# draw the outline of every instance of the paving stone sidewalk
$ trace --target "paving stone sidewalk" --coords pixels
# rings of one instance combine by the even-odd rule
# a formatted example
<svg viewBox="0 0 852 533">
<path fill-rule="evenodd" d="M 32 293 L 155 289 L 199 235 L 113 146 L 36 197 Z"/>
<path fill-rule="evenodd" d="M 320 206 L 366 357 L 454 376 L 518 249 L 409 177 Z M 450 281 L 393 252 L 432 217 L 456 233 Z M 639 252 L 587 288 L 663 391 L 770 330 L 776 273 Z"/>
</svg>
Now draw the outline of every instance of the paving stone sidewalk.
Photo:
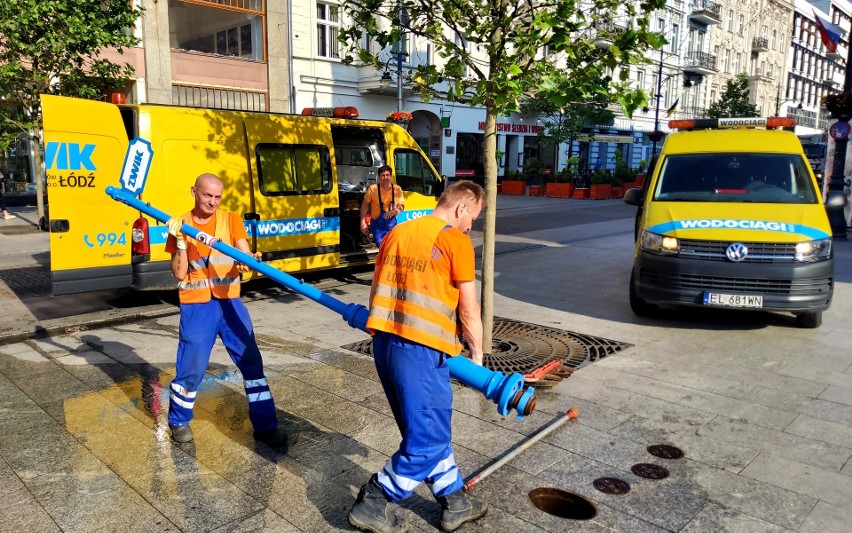
<svg viewBox="0 0 852 533">
<path fill-rule="evenodd" d="M 677 314 L 652 321 L 633 318 L 626 303 L 626 276 L 601 281 L 592 275 L 617 256 L 629 266 L 631 219 L 607 225 L 595 224 L 573 228 L 569 239 L 553 230 L 512 237 L 515 241 L 544 245 L 498 256 L 495 302 L 497 315 L 631 343 L 633 347 L 583 368 L 555 388 L 538 392 L 538 411 L 523 421 L 499 416 L 493 404 L 471 389 L 456 386 L 453 423 L 455 455 L 464 473 L 471 474 L 573 406 L 581 416 L 527 451 L 474 489 L 492 504 L 488 516 L 461 531 L 846 531 L 852 498 L 852 356 L 848 349 L 848 320 L 852 290 L 848 272 L 839 277 L 835 303 L 819 330 L 795 330 L 790 319 L 759 316 L 733 320 L 713 314 Z M 195 444 L 180 445 L 170 442 L 165 422 L 168 384 L 174 372 L 178 317 L 173 315 L 0 345 L 0 530 L 13 531 L 351 531 L 345 516 L 361 483 L 384 465 L 400 438 L 370 358 L 339 348 L 366 338 L 331 312 L 282 288 L 248 302 L 282 424 L 298 441 L 287 450 L 275 451 L 252 440 L 241 378 L 222 347 L 217 346 L 196 403 Z M 590 499 L 598 514 L 585 522 L 557 517 L 535 508 L 526 495 L 537 487 L 555 487 Z M 423 485 L 402 508 L 416 531 L 436 531 L 440 510 Z M 361 275 L 362 283 L 340 282 L 326 289 L 343 301 L 365 302 L 368 276 Z M 607 475 L 629 482 L 631 491 L 618 497 L 597 492 L 591 482 Z M 637 462 L 664 465 L 671 474 L 663 480 L 642 479 L 630 471 Z M 655 458 L 645 448 L 661 442 L 679 446 L 687 456 L 674 461 Z M 838 242 L 836 249 L 849 268 L 852 245 Z M 584 281 L 582 290 L 564 280 L 565 271 Z"/>
</svg>

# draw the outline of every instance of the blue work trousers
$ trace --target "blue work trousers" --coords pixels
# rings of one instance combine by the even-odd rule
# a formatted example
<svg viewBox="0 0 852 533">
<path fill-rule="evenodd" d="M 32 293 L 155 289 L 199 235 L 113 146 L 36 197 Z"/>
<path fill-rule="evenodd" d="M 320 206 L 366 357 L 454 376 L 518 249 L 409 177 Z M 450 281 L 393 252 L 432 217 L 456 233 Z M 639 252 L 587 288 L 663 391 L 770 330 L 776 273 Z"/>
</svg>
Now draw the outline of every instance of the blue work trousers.
<svg viewBox="0 0 852 533">
<path fill-rule="evenodd" d="M 392 501 L 399 501 L 409 497 L 417 486 L 425 481 L 434 495 L 439 498 L 462 489 L 463 481 L 455 461 L 451 445 L 452 392 L 446 354 L 392 334 L 377 332 L 373 340 L 373 350 L 377 371 L 402 437 L 400 448 L 378 474 L 378 481 Z"/>
<path fill-rule="evenodd" d="M 171 383 L 168 421 L 171 426 L 187 425 L 193 418 L 193 408 L 198 390 L 208 366 L 211 352 L 217 336 L 221 339 L 232 359 L 242 374 L 249 405 L 249 416 L 255 430 L 263 431 L 277 428 L 277 416 L 272 396 L 264 374 L 261 355 L 254 336 L 252 323 L 248 311 L 240 299 L 213 299 L 206 303 L 180 305 L 181 316 L 179 330 L 176 376 Z"/>
</svg>

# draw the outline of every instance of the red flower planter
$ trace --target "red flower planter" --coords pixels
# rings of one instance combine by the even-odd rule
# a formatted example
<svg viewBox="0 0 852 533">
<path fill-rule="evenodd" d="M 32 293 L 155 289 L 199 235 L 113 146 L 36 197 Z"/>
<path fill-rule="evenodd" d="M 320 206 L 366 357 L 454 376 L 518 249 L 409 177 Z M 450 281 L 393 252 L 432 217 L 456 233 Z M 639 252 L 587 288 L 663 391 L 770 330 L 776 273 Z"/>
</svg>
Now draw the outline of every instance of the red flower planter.
<svg viewBox="0 0 852 533">
<path fill-rule="evenodd" d="M 594 200 L 607 199 L 611 198 L 612 190 L 612 184 L 591 184 L 589 197 Z"/>
<path fill-rule="evenodd" d="M 501 184 L 501 193 L 509 195 L 524 195 L 526 192 L 526 181 L 507 180 L 503 180 Z"/>
<path fill-rule="evenodd" d="M 576 199 L 588 199 L 589 197 L 589 193 L 590 189 L 586 188 L 576 188 L 574 189 L 573 198 Z"/>
<path fill-rule="evenodd" d="M 548 182 L 545 187 L 545 195 L 548 197 L 571 198 L 574 192 L 574 185 L 571 183 L 562 183 Z"/>
</svg>

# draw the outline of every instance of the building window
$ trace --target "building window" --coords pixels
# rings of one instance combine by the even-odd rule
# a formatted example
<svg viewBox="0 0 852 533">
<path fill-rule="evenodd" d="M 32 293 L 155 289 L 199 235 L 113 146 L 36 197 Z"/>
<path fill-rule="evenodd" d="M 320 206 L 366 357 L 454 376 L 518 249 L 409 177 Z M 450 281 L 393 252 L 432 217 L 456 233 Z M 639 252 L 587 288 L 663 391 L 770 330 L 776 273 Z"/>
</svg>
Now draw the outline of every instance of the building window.
<svg viewBox="0 0 852 533">
<path fill-rule="evenodd" d="M 676 53 L 679 47 L 679 24 L 673 24 L 672 29 L 672 40 L 670 49 L 672 53 Z"/>
<path fill-rule="evenodd" d="M 732 33 L 733 31 L 734 18 L 734 14 L 733 10 L 729 10 L 728 13 L 728 18 L 727 31 Z"/>
<path fill-rule="evenodd" d="M 730 73 L 730 59 L 731 53 L 730 49 L 726 49 L 725 51 L 724 62 L 724 72 L 729 73 Z"/>
<path fill-rule="evenodd" d="M 339 26 L 339 6 L 325 3 L 317 2 L 317 55 L 321 57 L 339 59 L 340 55 L 340 43 L 338 42 Z"/>
<path fill-rule="evenodd" d="M 741 54 L 737 53 L 735 56 L 734 69 L 733 74 L 739 74 L 741 71 Z"/>
<path fill-rule="evenodd" d="M 744 29 L 744 15 L 739 15 L 738 24 L 738 33 L 739 35 L 743 35 Z"/>
<path fill-rule="evenodd" d="M 643 70 L 637 70 L 637 87 L 641 89 L 644 88 L 645 84 L 645 78 L 644 74 L 645 74 Z"/>
<path fill-rule="evenodd" d="M 771 38 L 771 48 L 774 50 L 776 46 L 777 30 L 773 30 Z"/>
<path fill-rule="evenodd" d="M 255 60 L 264 60 L 263 49 L 265 18 L 263 0 L 236 1 L 228 0 L 187 2 L 180 0 L 169 0 L 169 10 L 170 46 L 175 49 Z"/>
</svg>

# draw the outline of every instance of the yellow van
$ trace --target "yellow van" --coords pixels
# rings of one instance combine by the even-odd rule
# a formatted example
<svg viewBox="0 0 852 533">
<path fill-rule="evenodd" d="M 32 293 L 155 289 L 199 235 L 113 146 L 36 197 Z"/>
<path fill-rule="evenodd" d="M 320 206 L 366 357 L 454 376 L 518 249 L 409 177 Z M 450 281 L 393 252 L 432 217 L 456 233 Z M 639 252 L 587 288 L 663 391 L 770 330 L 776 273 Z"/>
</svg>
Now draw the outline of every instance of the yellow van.
<svg viewBox="0 0 852 533">
<path fill-rule="evenodd" d="M 226 185 L 221 207 L 242 216 L 254 251 L 262 252 L 264 261 L 276 268 L 291 273 L 369 264 L 378 252 L 372 243 L 364 242 L 360 232 L 360 205 L 368 185 L 375 182 L 377 168 L 386 163 L 394 167 L 397 183 L 404 189 L 406 210 L 399 216 L 401 222 L 432 212 L 443 186 L 434 167 L 408 132 L 394 123 L 359 120 L 355 107 L 307 109 L 300 115 L 232 111 L 144 104 L 125 105 L 53 96 L 43 96 L 44 152 L 49 209 L 51 265 L 54 295 L 127 287 L 140 290 L 175 287 L 165 250 L 166 227 L 105 195 L 105 187 L 118 183 L 129 141 L 137 137 L 148 141 L 154 154 L 141 200 L 176 217 L 192 209 L 191 186 L 198 175 L 209 172 L 218 175 Z"/>
<path fill-rule="evenodd" d="M 677 131 L 668 136 L 642 190 L 633 188 L 625 194 L 625 202 L 637 206 L 634 261 L 629 291 L 631 309 L 640 316 L 652 316 L 660 304 L 790 312 L 795 314 L 798 327 L 815 328 L 822 323 L 822 314 L 831 304 L 834 280 L 834 260 L 832 250 L 832 232 L 817 183 L 799 141 L 792 131 L 794 119 L 773 117 L 768 118 L 676 120 L 668 124 Z M 844 199 L 830 197 L 827 205 Z"/>
</svg>

